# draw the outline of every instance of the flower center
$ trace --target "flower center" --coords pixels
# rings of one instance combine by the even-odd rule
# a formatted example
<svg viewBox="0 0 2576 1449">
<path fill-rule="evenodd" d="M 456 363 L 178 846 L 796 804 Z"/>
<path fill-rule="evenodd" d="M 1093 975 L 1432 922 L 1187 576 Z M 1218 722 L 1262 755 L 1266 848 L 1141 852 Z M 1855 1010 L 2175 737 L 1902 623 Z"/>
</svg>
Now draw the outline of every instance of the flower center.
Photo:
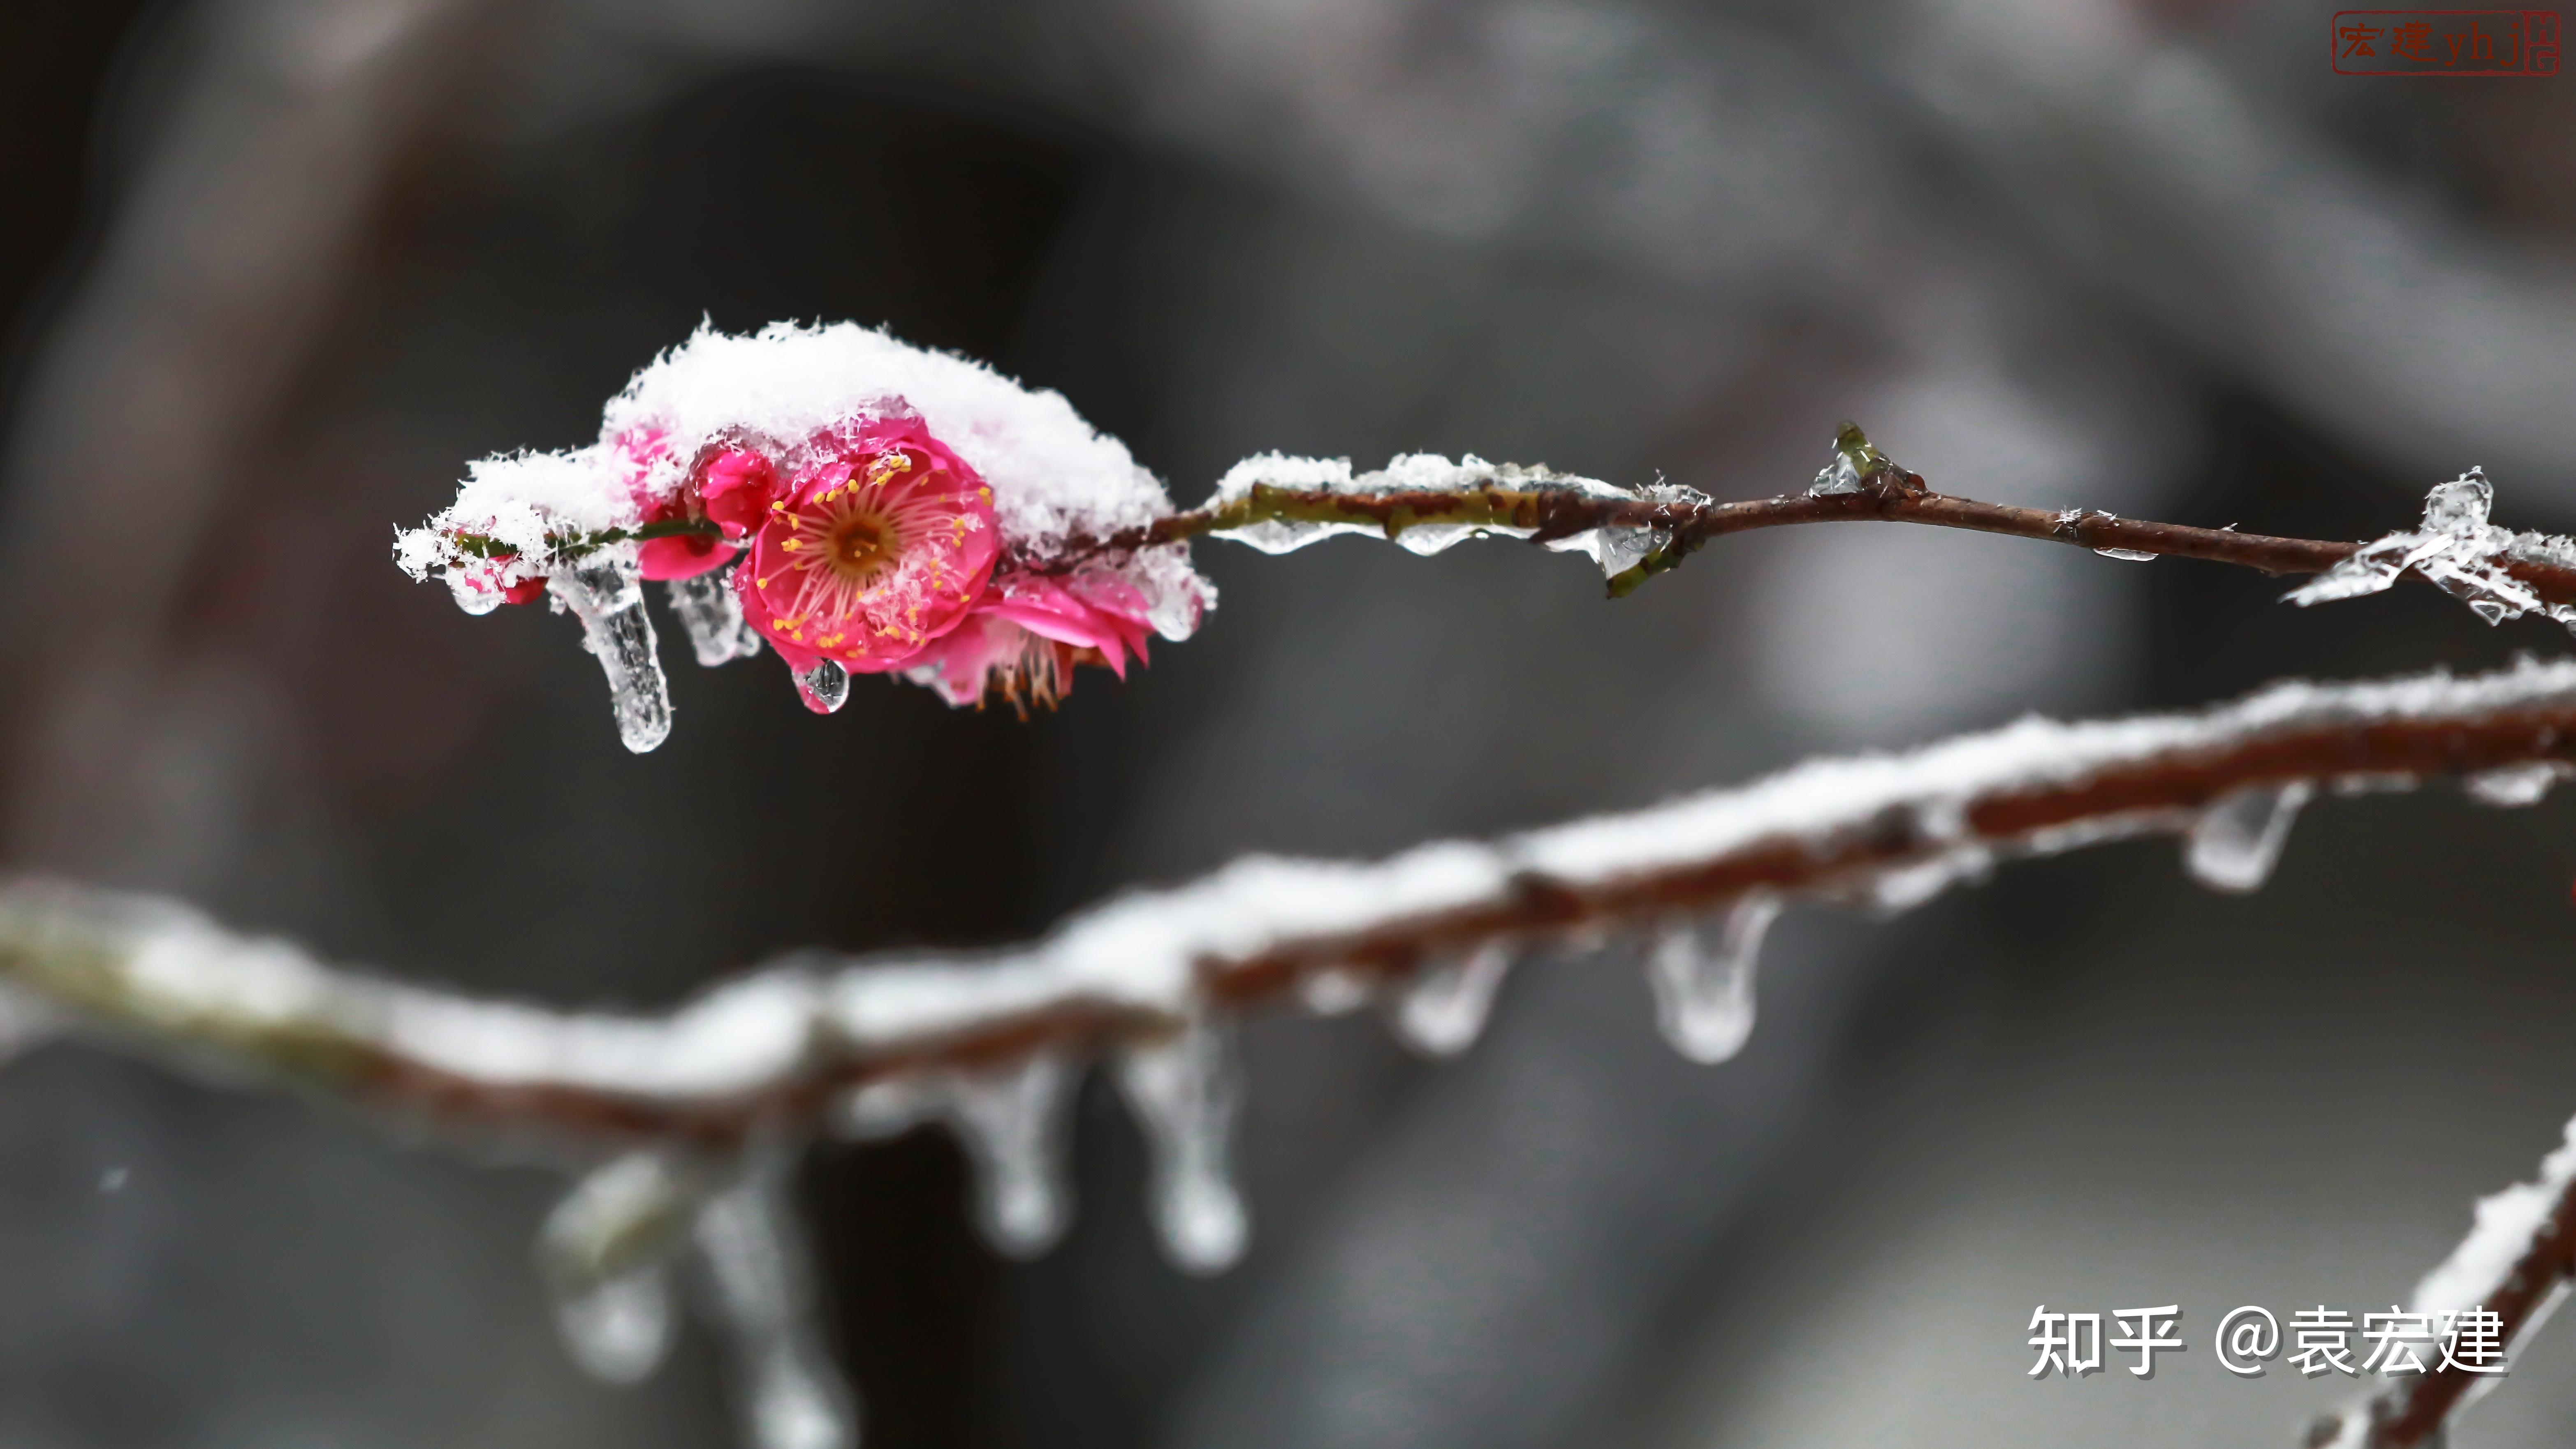
<svg viewBox="0 0 2576 1449">
<path fill-rule="evenodd" d="M 887 529 L 884 520 L 869 512 L 852 512 L 837 520 L 826 536 L 826 553 L 835 571 L 854 581 L 865 581 L 881 571 L 891 559 L 894 550 L 888 547 Z"/>
</svg>

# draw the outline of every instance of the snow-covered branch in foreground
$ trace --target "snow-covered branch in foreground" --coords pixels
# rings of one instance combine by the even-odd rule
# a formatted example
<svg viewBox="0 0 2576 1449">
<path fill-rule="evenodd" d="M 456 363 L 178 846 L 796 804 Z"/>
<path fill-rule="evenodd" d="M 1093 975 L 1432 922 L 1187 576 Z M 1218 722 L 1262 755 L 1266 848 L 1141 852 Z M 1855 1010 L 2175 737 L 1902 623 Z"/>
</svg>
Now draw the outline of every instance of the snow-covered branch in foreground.
<svg viewBox="0 0 2576 1449">
<path fill-rule="evenodd" d="M 2562 1144 L 2543 1158 L 2535 1181 L 2516 1184 L 2477 1203 L 2471 1232 L 2417 1287 L 2410 1310 L 2437 1327 L 2472 1309 L 2494 1314 L 2492 1343 L 2515 1357 L 2568 1292 L 2576 1267 L 2576 1121 L 2569 1122 Z M 2495 1367 L 2469 1368 L 2447 1354 L 2425 1374 L 2392 1379 L 2390 1387 L 2372 1400 L 2316 1422 L 2306 1438 L 2311 1449 L 2407 1449 L 2442 1443 L 2456 1413 L 2496 1384 Z"/>
<path fill-rule="evenodd" d="M 790 956 L 659 1016 L 588 1013 L 469 998 L 327 967 L 282 942 L 238 936 L 175 904 L 28 881 L 0 890 L 0 1039 L 22 1046 L 68 1034 L 236 1076 L 249 1075 L 593 1167 L 541 1234 L 545 1270 L 576 1357 L 612 1379 L 648 1372 L 670 1337 L 669 1263 L 691 1245 L 706 1270 L 711 1312 L 739 1343 L 756 1445 L 811 1449 L 842 1442 L 848 1417 L 805 1320 L 810 1294 L 780 1166 L 814 1132 L 871 1137 L 938 1120 L 957 1130 L 978 1173 L 978 1221 L 1004 1252 L 1041 1252 L 1064 1227 L 1064 1111 L 1086 1061 L 1103 1057 L 1153 1149 L 1152 1210 L 1168 1253 L 1184 1268 L 1212 1272 L 1239 1255 L 1247 1221 L 1226 1166 L 1235 1099 L 1231 1020 L 1264 1002 L 1332 1013 L 1376 1001 L 1405 1041 L 1434 1056 L 1469 1046 L 1512 959 L 1538 949 L 1638 942 L 1666 1036 L 1694 1060 L 1725 1060 L 1751 1029 L 1759 937 L 1784 904 L 1803 900 L 1899 912 L 2006 860 L 2161 832 L 2183 836 L 2187 868 L 2214 888 L 2248 891 L 2265 879 L 2297 810 L 2317 794 L 2393 790 L 2452 774 L 2483 804 L 2530 805 L 2576 770 L 2576 662 L 2524 663 L 2496 674 L 2335 685 L 2285 683 L 2209 711 L 2075 725 L 2034 719 L 1907 753 L 1813 762 L 1750 785 L 1483 842 L 1436 842 L 1370 865 L 1250 857 L 1194 884 L 1114 898 L 1024 948 L 968 955 Z"/>
<path fill-rule="evenodd" d="M 1802 523 L 1909 522 L 2068 543 L 2130 561 L 2175 554 L 2321 578 L 2290 596 L 2302 605 L 2378 591 L 2410 572 L 2463 598 L 2491 623 L 2534 610 L 2576 624 L 2576 541 L 2491 527 L 2489 486 L 2477 469 L 2433 491 L 2422 528 L 2359 546 L 2127 520 L 2100 511 L 2030 509 L 1938 494 L 1845 424 L 1832 459 L 1805 492 L 1729 504 L 1664 483 L 1631 489 L 1546 468 L 1414 454 L 1362 473 L 1345 461 L 1260 454 L 1231 469 L 1201 509 L 1174 513 L 1160 484 L 1053 392 L 1030 391 L 978 364 L 847 324 L 809 328 L 778 324 L 750 337 L 702 331 L 643 369 L 607 407 L 599 442 L 575 450 L 490 457 L 474 464 L 454 503 L 422 527 L 397 533 L 395 560 L 417 579 L 441 575 L 469 613 L 544 598 L 578 617 L 608 678 L 621 738 L 635 751 L 654 749 L 670 731 L 670 702 L 641 582 L 658 579 L 704 666 L 775 650 L 810 707 L 827 714 L 847 701 L 851 673 L 891 674 L 936 689 L 953 704 L 1053 704 L 1085 662 L 1123 673 L 1153 635 L 1187 639 L 1216 597 L 1189 561 L 1189 541 L 1211 535 L 1279 554 L 1339 534 L 1379 535 L 1425 555 L 1469 539 L 1510 537 L 1592 558 L 1620 597 L 1723 534 Z"/>
</svg>

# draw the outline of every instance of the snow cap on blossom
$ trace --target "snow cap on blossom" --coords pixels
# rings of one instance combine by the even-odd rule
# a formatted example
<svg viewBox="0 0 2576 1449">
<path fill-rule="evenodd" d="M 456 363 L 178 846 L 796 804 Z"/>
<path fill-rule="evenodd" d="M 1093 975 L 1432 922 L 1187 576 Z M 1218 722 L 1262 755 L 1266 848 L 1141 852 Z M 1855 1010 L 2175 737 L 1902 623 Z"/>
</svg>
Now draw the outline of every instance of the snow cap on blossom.
<svg viewBox="0 0 2576 1449">
<path fill-rule="evenodd" d="M 1067 544 L 1142 526 L 1173 511 L 1161 486 L 1117 440 L 1094 431 L 1058 393 L 1028 389 L 962 357 L 922 350 L 855 324 L 774 325 L 748 337 L 705 328 L 643 369 L 606 408 L 599 442 L 580 449 L 500 455 L 474 462 L 452 506 L 396 540 L 396 561 L 417 579 L 441 574 L 469 613 L 549 592 L 581 619 L 613 683 L 630 747 L 667 726 L 667 702 L 630 712 L 626 686 L 662 691 L 636 578 L 663 581 L 704 662 L 755 653 L 763 641 L 795 670 L 809 703 L 838 701 L 843 673 L 892 673 L 932 687 L 954 703 L 978 703 L 991 691 L 1018 702 L 1053 702 L 1083 662 L 1123 672 L 1150 632 L 1185 639 L 1215 597 L 1178 543 L 1062 561 Z"/>
</svg>

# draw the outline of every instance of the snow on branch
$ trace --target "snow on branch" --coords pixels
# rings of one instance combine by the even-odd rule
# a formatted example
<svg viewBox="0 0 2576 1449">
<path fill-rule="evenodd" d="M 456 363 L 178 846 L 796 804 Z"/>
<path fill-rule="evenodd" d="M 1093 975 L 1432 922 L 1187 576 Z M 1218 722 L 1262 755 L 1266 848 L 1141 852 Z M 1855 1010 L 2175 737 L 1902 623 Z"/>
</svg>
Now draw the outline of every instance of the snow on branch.
<svg viewBox="0 0 2576 1449">
<path fill-rule="evenodd" d="M 2417 1286 L 2409 1313 L 2422 1316 L 2443 1350 L 2439 1362 L 2423 1374 L 2392 1379 L 2390 1387 L 2368 1402 L 2316 1421 L 2306 1439 L 2310 1449 L 2409 1449 L 2443 1443 L 2455 1415 L 2496 1383 L 2503 1369 L 2565 1296 L 2576 1273 L 2576 1121 L 2569 1122 L 2562 1144 L 2542 1160 L 2537 1178 L 2478 1201 L 2470 1234 Z M 2486 1358 L 2457 1348 L 2473 1315 Z"/>
</svg>

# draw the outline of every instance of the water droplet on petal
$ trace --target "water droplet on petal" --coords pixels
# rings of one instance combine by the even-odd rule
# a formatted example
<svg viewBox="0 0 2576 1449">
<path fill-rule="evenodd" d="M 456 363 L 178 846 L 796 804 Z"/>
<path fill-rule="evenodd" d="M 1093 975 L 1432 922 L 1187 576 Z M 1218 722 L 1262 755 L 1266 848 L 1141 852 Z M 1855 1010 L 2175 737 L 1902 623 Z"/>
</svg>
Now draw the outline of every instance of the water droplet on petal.
<svg viewBox="0 0 2576 1449">
<path fill-rule="evenodd" d="M 2185 838 L 2185 868 L 2194 879 L 2211 889 L 2240 893 L 2259 889 L 2273 870 L 2298 812 L 2313 795 L 2313 784 L 2303 780 L 2279 784 L 2248 786 L 2221 796 L 2206 807 Z"/>
<path fill-rule="evenodd" d="M 664 741 L 672 725 L 667 682 L 659 663 L 655 633 L 643 599 L 637 564 L 630 558 L 607 558 L 556 573 L 549 580 L 549 588 L 581 622 L 585 630 L 584 647 L 598 658 L 610 687 L 613 712 L 622 742 L 632 752 L 647 753 Z"/>
<path fill-rule="evenodd" d="M 1201 1274 L 1219 1271 L 1239 1260 L 1248 1238 L 1248 1219 L 1230 1169 L 1231 1132 L 1241 1092 L 1229 1029 L 1200 1019 L 1181 1031 L 1125 1047 L 1114 1060 L 1114 1076 L 1146 1139 L 1151 1160 L 1149 1207 L 1167 1256 L 1182 1270 Z"/>
<path fill-rule="evenodd" d="M 846 704 L 850 693 L 850 678 L 845 668 L 836 661 L 826 659 L 817 663 L 812 669 L 796 672 L 793 676 L 801 699 L 809 709 L 816 713 L 829 715 L 836 712 Z"/>
<path fill-rule="evenodd" d="M 1756 1024 L 1755 982 L 1760 942 L 1784 904 L 1776 893 L 1764 891 L 1747 894 L 1711 920 L 1678 919 L 1667 923 L 1650 946 L 1646 970 L 1657 1008 L 1658 1024 L 1667 1042 L 1685 1058 L 1708 1065 L 1725 1061 L 1739 1053 Z"/>
<path fill-rule="evenodd" d="M 1481 1036 L 1499 988 L 1512 962 L 1512 947 L 1503 940 L 1493 938 L 1465 950 L 1445 953 L 1423 962 L 1386 1008 L 1386 1017 L 1397 1038 L 1416 1053 L 1435 1059 L 1450 1058 L 1466 1051 Z"/>
<path fill-rule="evenodd" d="M 761 636 L 745 620 L 737 594 L 722 570 L 713 570 L 692 577 L 665 582 L 666 599 L 689 637 L 698 664 L 712 668 L 735 659 L 752 657 L 761 651 Z"/>
</svg>

